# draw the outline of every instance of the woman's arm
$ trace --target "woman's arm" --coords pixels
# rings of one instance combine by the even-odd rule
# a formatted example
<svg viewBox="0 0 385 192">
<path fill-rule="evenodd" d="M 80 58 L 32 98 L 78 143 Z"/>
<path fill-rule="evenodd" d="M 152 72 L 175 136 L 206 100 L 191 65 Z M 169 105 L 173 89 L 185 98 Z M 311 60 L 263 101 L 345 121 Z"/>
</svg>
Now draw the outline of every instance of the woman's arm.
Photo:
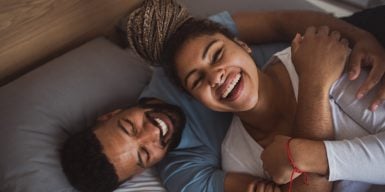
<svg viewBox="0 0 385 192">
<path fill-rule="evenodd" d="M 298 103 L 293 135 L 297 137 L 302 137 L 312 139 L 333 139 L 333 128 L 331 112 L 329 101 L 329 92 L 330 88 L 335 81 L 339 79 L 344 69 L 345 64 L 348 59 L 349 51 L 346 39 L 340 39 L 341 35 L 336 31 L 330 32 L 329 27 L 323 26 L 318 29 L 311 27 L 308 28 L 303 36 L 297 34 L 292 43 L 292 47 L 291 52 L 292 56 L 292 60 L 298 73 L 299 82 L 298 89 Z M 310 55 L 312 57 L 306 57 Z"/>
<path fill-rule="evenodd" d="M 296 33 L 303 33 L 308 26 L 320 26 L 327 25 L 332 30 L 340 31 L 342 35 L 348 39 L 353 46 L 352 56 L 348 66 L 350 73 L 350 79 L 353 80 L 357 78 L 360 72 L 360 66 L 372 66 L 371 72 L 368 78 L 361 86 L 357 92 L 356 96 L 361 97 L 374 87 L 373 86 L 379 83 L 385 72 L 385 50 L 371 34 L 348 23 L 334 17 L 330 15 L 318 12 L 308 11 L 263 11 L 259 12 L 241 12 L 233 14 L 233 18 L 236 24 L 241 39 L 247 42 L 254 43 L 265 43 L 275 41 L 290 41 Z M 371 103 L 371 109 L 375 110 L 380 103 L 385 100 L 385 85 L 384 83 Z"/>
</svg>

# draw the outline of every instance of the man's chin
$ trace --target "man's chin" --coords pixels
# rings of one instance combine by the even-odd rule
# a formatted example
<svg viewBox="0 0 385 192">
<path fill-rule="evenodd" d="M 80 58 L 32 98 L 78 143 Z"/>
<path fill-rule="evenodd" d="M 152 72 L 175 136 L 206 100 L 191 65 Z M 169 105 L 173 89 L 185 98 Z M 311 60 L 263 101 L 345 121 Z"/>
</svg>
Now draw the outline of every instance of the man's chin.
<svg viewBox="0 0 385 192">
<path fill-rule="evenodd" d="M 171 139 L 170 138 L 170 142 L 168 146 L 168 151 L 176 148 L 180 143 L 182 135 L 182 131 L 183 127 L 175 127 L 175 131 L 177 132 L 174 132 Z"/>
</svg>

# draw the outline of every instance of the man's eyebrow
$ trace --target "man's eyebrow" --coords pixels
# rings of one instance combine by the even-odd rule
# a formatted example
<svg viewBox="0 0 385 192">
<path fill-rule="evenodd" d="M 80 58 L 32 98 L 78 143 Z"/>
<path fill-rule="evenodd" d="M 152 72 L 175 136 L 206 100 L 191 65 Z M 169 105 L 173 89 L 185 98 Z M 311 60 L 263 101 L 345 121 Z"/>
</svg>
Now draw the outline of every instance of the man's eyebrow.
<svg viewBox="0 0 385 192">
<path fill-rule="evenodd" d="M 130 120 L 126 119 L 119 119 L 118 122 L 118 127 L 124 131 L 122 132 L 124 132 L 128 135 L 130 135 L 127 129 L 123 126 L 121 122 L 124 121 L 128 122 L 132 127 L 133 125 L 133 124 Z"/>
</svg>

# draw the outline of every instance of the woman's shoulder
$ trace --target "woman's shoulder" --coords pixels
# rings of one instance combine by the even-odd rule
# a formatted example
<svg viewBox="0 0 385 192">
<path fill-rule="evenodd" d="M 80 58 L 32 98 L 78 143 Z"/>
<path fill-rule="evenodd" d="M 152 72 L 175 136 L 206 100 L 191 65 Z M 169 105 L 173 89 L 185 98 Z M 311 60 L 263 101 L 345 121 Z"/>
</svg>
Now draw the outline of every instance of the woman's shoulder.
<svg viewBox="0 0 385 192">
<path fill-rule="evenodd" d="M 289 59 L 290 61 L 291 59 L 291 49 L 292 48 L 288 47 L 284 49 L 273 54 L 273 55 L 267 62 L 262 69 L 263 70 L 265 70 L 275 65 L 280 64 L 281 64 Z"/>
</svg>

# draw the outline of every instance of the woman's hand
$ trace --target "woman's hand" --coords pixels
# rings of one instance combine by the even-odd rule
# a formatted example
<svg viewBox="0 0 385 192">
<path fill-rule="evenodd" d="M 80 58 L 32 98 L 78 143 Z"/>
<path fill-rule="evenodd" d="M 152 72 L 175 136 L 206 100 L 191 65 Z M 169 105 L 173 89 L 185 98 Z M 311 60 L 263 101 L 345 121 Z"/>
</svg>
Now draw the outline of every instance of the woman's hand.
<svg viewBox="0 0 385 192">
<path fill-rule="evenodd" d="M 257 180 L 253 182 L 248 186 L 247 192 L 281 192 L 280 187 L 274 183 L 270 181 L 262 180 Z"/>
<path fill-rule="evenodd" d="M 292 165 L 291 165 L 287 156 L 287 152 L 285 147 L 290 137 L 279 135 L 274 137 L 273 142 L 268 145 L 261 154 L 261 158 L 263 162 L 263 167 L 266 172 L 271 176 L 273 181 L 278 184 L 287 184 L 290 180 L 293 169 Z M 296 178 L 301 175 L 296 172 L 292 179 Z"/>
<path fill-rule="evenodd" d="M 322 176 L 327 174 L 329 169 L 328 164 L 326 150 L 324 145 L 322 141 L 318 141 L 298 138 L 292 139 L 290 143 L 288 143 L 290 137 L 285 136 L 281 135 L 276 135 L 273 140 L 264 150 L 261 155 L 261 158 L 263 162 L 263 167 L 272 178 L 273 181 L 278 184 L 285 184 L 296 178 L 302 174 L 295 172 L 292 177 L 293 167 L 289 159 L 289 155 L 296 168 L 302 172 L 319 174 L 317 175 Z"/>
<path fill-rule="evenodd" d="M 318 30 L 314 27 L 307 28 L 303 38 L 298 33 L 292 41 L 292 59 L 297 71 L 299 75 L 300 81 L 314 82 L 313 86 L 321 86 L 327 89 L 338 79 L 340 78 L 346 63 L 349 51 L 347 39 L 341 38 L 340 32 L 334 31 L 330 32 L 328 26 L 321 26 Z"/>
<path fill-rule="evenodd" d="M 370 71 L 366 80 L 357 91 L 356 96 L 359 99 L 365 96 L 375 85 L 380 84 L 381 86 L 376 96 L 372 101 L 370 106 L 370 110 L 375 111 L 385 100 L 385 50 L 372 35 L 366 32 L 359 38 L 355 40 L 348 62 L 345 62 L 350 81 L 357 79 L 363 67 L 370 67 Z M 326 72 L 330 72 L 334 75 L 340 73 L 342 63 L 335 63 L 334 69 L 332 63 L 319 63 L 323 60 L 326 61 L 332 59 L 328 57 L 335 55 L 337 52 L 330 54 L 325 54 L 326 49 L 316 55 L 312 54 L 310 51 L 320 50 L 322 48 L 321 44 L 332 43 L 327 41 L 317 45 L 316 41 L 308 42 L 304 41 L 308 37 L 319 40 L 327 34 L 330 33 L 328 27 L 323 26 L 318 29 L 311 27 L 307 28 L 303 39 L 297 34 L 292 43 L 292 53 L 297 54 L 297 62 L 292 55 L 292 57 L 298 73 L 303 78 L 311 79 L 312 75 L 314 75 L 310 70 L 315 70 L 315 78 L 325 76 L 329 81 L 335 79 L 335 76 L 328 77 Z M 333 30 L 328 36 L 336 39 L 340 39 L 340 43 L 347 45 L 348 43 L 346 39 L 340 37 L 339 33 Z M 299 52 L 295 53 L 301 45 L 307 45 L 308 50 L 306 54 Z M 322 69 L 322 66 L 330 67 Z M 324 59 L 321 58 L 323 53 Z M 308 44 L 301 44 L 305 42 Z M 312 47 L 310 44 L 314 43 Z M 316 69 L 319 72 L 318 75 Z"/>
</svg>

